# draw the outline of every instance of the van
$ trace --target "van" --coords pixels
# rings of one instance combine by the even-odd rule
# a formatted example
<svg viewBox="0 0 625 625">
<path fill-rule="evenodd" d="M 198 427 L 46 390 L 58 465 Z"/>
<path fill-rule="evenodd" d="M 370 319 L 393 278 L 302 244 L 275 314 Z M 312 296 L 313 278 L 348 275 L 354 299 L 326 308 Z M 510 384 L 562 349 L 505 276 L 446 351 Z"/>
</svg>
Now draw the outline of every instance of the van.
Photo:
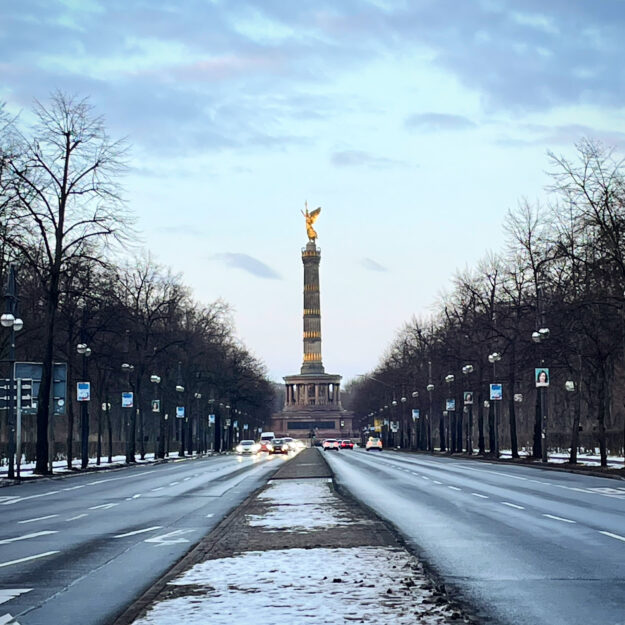
<svg viewBox="0 0 625 625">
<path fill-rule="evenodd" d="M 263 432 L 260 437 L 260 451 L 271 452 L 273 449 L 271 442 L 274 440 L 275 436 L 273 432 Z"/>
</svg>

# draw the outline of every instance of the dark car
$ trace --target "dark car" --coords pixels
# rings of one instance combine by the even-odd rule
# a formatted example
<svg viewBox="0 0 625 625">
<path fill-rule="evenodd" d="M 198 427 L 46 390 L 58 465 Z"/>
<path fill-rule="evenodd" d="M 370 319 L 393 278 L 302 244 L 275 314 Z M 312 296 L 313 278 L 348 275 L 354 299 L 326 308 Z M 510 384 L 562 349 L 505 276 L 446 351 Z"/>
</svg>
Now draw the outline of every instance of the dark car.
<svg viewBox="0 0 625 625">
<path fill-rule="evenodd" d="M 340 443 L 340 448 L 343 449 L 353 449 L 354 445 L 352 441 L 350 440 L 341 440 Z"/>
<path fill-rule="evenodd" d="M 282 439 L 274 439 L 272 442 L 272 449 L 269 453 L 278 454 L 276 453 L 284 454 L 288 454 L 289 450 L 289 443 Z"/>
</svg>

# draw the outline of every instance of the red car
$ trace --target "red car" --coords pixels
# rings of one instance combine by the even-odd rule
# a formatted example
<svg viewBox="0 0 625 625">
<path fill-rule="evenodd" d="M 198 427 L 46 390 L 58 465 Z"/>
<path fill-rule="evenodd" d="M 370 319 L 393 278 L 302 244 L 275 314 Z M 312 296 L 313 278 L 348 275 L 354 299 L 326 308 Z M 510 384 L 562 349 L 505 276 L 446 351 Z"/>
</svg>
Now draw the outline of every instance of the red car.
<svg viewBox="0 0 625 625">
<path fill-rule="evenodd" d="M 353 449 L 354 445 L 352 441 L 350 440 L 341 440 L 340 443 L 340 448 L 343 449 Z"/>
</svg>

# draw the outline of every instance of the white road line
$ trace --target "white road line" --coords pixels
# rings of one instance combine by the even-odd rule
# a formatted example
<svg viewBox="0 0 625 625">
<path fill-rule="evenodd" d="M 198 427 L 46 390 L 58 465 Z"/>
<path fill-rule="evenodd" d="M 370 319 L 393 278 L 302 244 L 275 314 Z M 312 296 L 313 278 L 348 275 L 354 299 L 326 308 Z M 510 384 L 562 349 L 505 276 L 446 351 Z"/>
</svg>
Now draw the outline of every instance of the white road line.
<svg viewBox="0 0 625 625">
<path fill-rule="evenodd" d="M 30 523 L 57 517 L 60 515 L 56 514 L 51 514 L 53 515 L 49 515 L 20 521 L 17 522 L 20 524 Z"/>
<path fill-rule="evenodd" d="M 522 506 L 508 502 L 499 502 L 503 505 L 517 509 L 523 510 L 526 509 Z"/>
<path fill-rule="evenodd" d="M 453 486 L 448 486 L 448 488 L 453 490 L 460 491 L 463 489 Z"/>
<path fill-rule="evenodd" d="M 165 487 L 159 487 L 151 489 L 151 492 L 155 492 L 163 489 Z"/>
<path fill-rule="evenodd" d="M 476 493 L 470 493 L 474 496 L 479 498 L 488 499 L 489 497 L 482 494 Z"/>
<path fill-rule="evenodd" d="M 132 496 L 132 499 L 136 499 L 142 496 L 141 494 L 136 494 Z"/>
<path fill-rule="evenodd" d="M 187 477 L 183 479 L 183 481 L 187 481 L 191 479 L 191 477 Z"/>
<path fill-rule="evenodd" d="M 214 514 L 212 513 L 209 514 L 208 515 L 207 513 L 206 518 L 210 518 L 214 516 Z"/>
<path fill-rule="evenodd" d="M 17 588 L 15 589 L 0 589 L 0 604 L 5 603 L 21 595 L 31 591 L 33 588 Z"/>
<path fill-rule="evenodd" d="M 440 485 L 442 484 L 442 482 L 435 480 L 433 480 L 434 483 Z"/>
<path fill-rule="evenodd" d="M 57 494 L 61 491 L 50 491 L 49 492 L 36 495 L 27 496 L 23 497 L 18 497 L 18 498 L 3 502 L 0 505 L 11 505 L 22 501 L 49 496 L 55 494 Z"/>
<path fill-rule="evenodd" d="M 88 514 L 87 513 L 83 513 L 76 516 L 66 519 L 66 522 L 77 520 L 84 517 L 88 516 Z"/>
<path fill-rule="evenodd" d="M 168 485 L 173 486 L 177 485 L 181 482 L 177 481 L 175 481 L 171 483 Z"/>
<path fill-rule="evenodd" d="M 87 485 L 95 485 L 107 482 L 123 480 L 128 479 L 134 479 L 137 477 L 148 474 L 150 472 L 146 471 L 140 473 L 136 473 L 130 476 L 117 477 L 113 478 L 107 478 L 94 481 L 88 483 Z"/>
<path fill-rule="evenodd" d="M 86 485 L 79 485 L 77 486 L 63 488 L 64 491 L 70 491 L 80 489 L 86 487 Z"/>
<path fill-rule="evenodd" d="M 555 520 L 568 523 L 575 524 L 576 522 L 572 520 L 564 518 L 549 514 L 543 514 L 542 516 Z"/>
<path fill-rule="evenodd" d="M 0 540 L 0 545 L 33 538 L 46 535 L 58 533 L 58 531 L 52 531 L 46 530 L 48 531 L 43 531 L 24 535 L 22 536 L 6 539 Z"/>
<path fill-rule="evenodd" d="M 116 503 L 110 503 L 106 504 L 103 504 L 95 506 L 89 508 L 90 510 L 105 509 L 109 509 L 118 505 L 120 505 Z"/>
<path fill-rule="evenodd" d="M 14 617 L 9 613 L 5 613 L 4 615 L 0 615 L 0 625 L 20 625 L 20 623 L 14 619 Z"/>
<path fill-rule="evenodd" d="M 51 551 L 38 554 L 15 560 L 0 563 L 0 568 L 1 568 L 41 558 L 60 553 L 60 551 Z"/>
<path fill-rule="evenodd" d="M 430 481 L 429 480 L 431 479 L 425 476 L 421 476 L 422 479 Z"/>
<path fill-rule="evenodd" d="M 154 526 L 152 527 L 146 528 L 118 535 L 113 536 L 113 538 L 122 538 L 139 534 L 159 529 L 163 526 Z"/>
<path fill-rule="evenodd" d="M 625 542 L 625 537 L 620 535 L 605 531 L 600 531 L 598 532 L 609 537 Z"/>
</svg>

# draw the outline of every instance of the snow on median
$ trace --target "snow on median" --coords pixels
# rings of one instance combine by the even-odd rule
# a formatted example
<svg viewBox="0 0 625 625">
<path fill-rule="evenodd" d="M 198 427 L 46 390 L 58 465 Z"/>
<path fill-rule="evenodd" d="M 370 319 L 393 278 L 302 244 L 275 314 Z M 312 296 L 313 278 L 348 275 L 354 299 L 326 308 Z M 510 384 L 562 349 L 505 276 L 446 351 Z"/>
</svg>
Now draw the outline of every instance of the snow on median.
<svg viewBox="0 0 625 625">
<path fill-rule="evenodd" d="M 405 625 L 457 622 L 459 615 L 450 611 L 428 587 L 428 582 L 423 578 L 413 557 L 404 550 L 387 547 L 362 547 L 342 549 L 293 549 L 243 553 L 233 557 L 206 561 L 197 565 L 169 584 L 181 588 L 183 595 L 157 603 L 144 618 L 135 621 L 135 625 L 172 625 L 180 623 L 187 625 L 230 625 L 246 621 L 270 623 L 322 623 L 332 625 L 348 622 Z"/>
</svg>

